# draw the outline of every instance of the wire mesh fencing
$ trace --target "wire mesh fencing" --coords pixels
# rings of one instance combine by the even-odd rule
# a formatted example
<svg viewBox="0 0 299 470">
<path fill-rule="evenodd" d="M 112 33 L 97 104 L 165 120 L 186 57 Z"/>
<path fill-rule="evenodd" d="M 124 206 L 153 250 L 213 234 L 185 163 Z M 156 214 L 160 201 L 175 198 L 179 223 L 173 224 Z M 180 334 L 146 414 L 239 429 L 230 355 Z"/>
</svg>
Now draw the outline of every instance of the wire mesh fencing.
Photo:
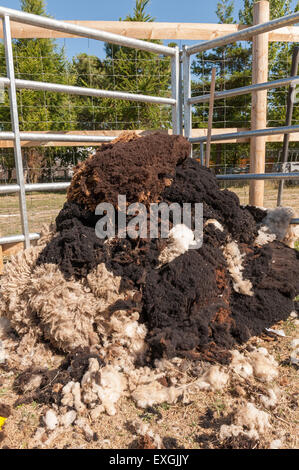
<svg viewBox="0 0 299 470">
<path fill-rule="evenodd" d="M 216 52 L 197 54 L 191 63 L 191 96 L 210 95 L 211 69 L 216 66 L 216 91 L 223 91 L 252 84 L 252 63 L 251 48 L 244 46 L 236 48 L 227 45 Z M 251 93 L 240 96 L 216 100 L 214 105 L 213 128 L 251 128 Z M 274 43 L 278 50 L 275 55 L 270 45 L 269 62 L 269 73 L 268 80 L 273 81 L 290 76 L 293 46 L 289 43 Z M 268 89 L 267 99 L 268 103 L 268 127 L 276 127 L 284 125 L 287 101 L 288 87 Z M 207 127 L 208 122 L 209 102 L 192 105 L 192 116 L 193 128 Z M 294 105 L 293 120 L 293 125 L 299 125 L 299 102 Z"/>
<path fill-rule="evenodd" d="M 139 94 L 149 94 L 167 98 L 172 97 L 171 82 L 171 60 L 169 56 L 109 44 L 105 45 L 105 57 L 82 53 L 69 60 L 60 49 L 37 53 L 34 40 L 18 40 L 14 45 L 15 79 L 39 81 L 81 87 L 101 89 Z M 172 108 L 164 104 L 158 104 L 73 95 L 45 91 L 17 90 L 18 112 L 21 131 L 42 131 L 46 132 L 71 131 L 115 132 L 130 129 L 169 129 L 172 125 Z M 244 45 L 236 51 L 235 46 L 225 46 L 216 51 L 196 55 L 192 63 L 192 77 L 191 96 L 210 94 L 210 68 L 217 66 L 217 92 L 251 84 L 251 47 Z M 25 184 L 70 181 L 74 166 L 94 151 L 95 147 L 43 147 L 22 147 Z M 251 128 L 251 93 L 239 97 L 217 100 L 214 109 L 213 128 Z M 31 232 L 39 231 L 41 223 L 53 221 L 65 198 L 64 192 L 28 193 L 26 197 Z M 246 173 L 249 169 L 249 144 L 217 144 L 212 145 L 212 155 L 215 173 Z M 18 213 L 18 195 L 2 193 L 0 207 L 1 236 L 21 232 L 20 217 Z M 274 53 L 270 44 L 269 81 L 289 76 L 292 52 L 292 45 L 285 43 Z M 287 87 L 268 91 L 268 126 L 280 126 L 284 124 L 287 94 Z M 16 183 L 13 150 L 7 146 L 0 149 L 0 185 Z M 4 91 L 0 105 L 0 130 L 12 131 L 8 92 Z M 193 105 L 193 128 L 207 127 L 209 103 Z M 246 182 L 220 182 L 221 186 L 236 190 L 243 204 L 248 202 L 248 187 Z M 279 158 L 270 158 L 265 171 L 279 171 Z M 4 49 L 0 46 L 0 76 L 6 76 Z M 299 104 L 294 109 L 294 125 L 299 123 Z M 268 144 L 269 151 L 278 152 L 280 144 Z M 266 191 L 276 187 L 277 183 L 266 182 Z M 32 42 L 32 54 L 28 46 Z"/>
<path fill-rule="evenodd" d="M 28 43 L 32 41 L 32 50 L 36 51 L 34 39 L 14 42 L 14 66 L 16 79 L 37 81 L 135 94 L 140 94 L 171 98 L 173 93 L 171 60 L 169 56 L 107 44 L 106 48 L 110 51 L 104 59 L 84 53 L 78 55 L 72 59 L 67 59 L 65 55 L 57 50 L 55 58 L 52 51 L 49 55 L 28 53 Z M 168 105 L 126 100 L 80 96 L 44 91 L 38 91 L 17 89 L 17 97 L 20 131 L 26 132 L 37 131 L 43 132 L 72 131 L 78 133 L 82 131 L 104 132 L 129 130 L 171 129 L 173 123 L 172 107 Z M 96 147 L 68 146 L 56 147 L 46 146 L 22 147 L 22 154 L 25 184 L 71 181 L 74 166 L 95 151 Z M 34 192 L 26 194 L 29 228 L 29 232 L 39 232 L 42 224 L 53 221 L 66 198 L 65 191 L 51 192 Z M 0 197 L 0 238 L 22 232 L 18 194 L 2 193 Z M 13 184 L 17 183 L 14 154 L 11 143 L 0 148 L 0 185 Z M 8 91 L 4 90 L 0 104 L 0 130 L 11 133 L 12 129 Z M 6 76 L 6 70 L 4 48 L 0 44 L 0 76 Z"/>
</svg>

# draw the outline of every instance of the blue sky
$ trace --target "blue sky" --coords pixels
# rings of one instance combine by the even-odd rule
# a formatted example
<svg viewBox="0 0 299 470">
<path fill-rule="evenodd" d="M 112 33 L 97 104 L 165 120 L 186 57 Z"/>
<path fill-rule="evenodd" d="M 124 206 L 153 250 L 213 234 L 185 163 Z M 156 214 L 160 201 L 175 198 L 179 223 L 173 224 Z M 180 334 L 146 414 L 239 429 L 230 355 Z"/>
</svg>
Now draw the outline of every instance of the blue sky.
<svg viewBox="0 0 299 470">
<path fill-rule="evenodd" d="M 46 0 L 47 10 L 49 14 L 57 19 L 73 20 L 118 20 L 125 17 L 128 13 L 132 13 L 135 4 L 135 0 L 59 0 Z M 190 22 L 213 23 L 217 22 L 217 17 L 215 12 L 218 0 L 151 0 L 147 10 L 158 21 L 183 22 Z M 76 54 L 82 52 L 103 56 L 103 44 L 97 41 L 89 41 L 87 38 L 59 40 L 58 43 L 65 46 L 67 55 L 71 57 Z M 20 0 L 0 0 L 0 5 L 11 8 L 20 9 Z M 243 0 L 235 0 L 235 17 L 243 4 Z M 293 5 L 295 5 L 297 0 L 293 0 Z M 187 41 L 183 41 L 185 44 L 190 43 Z"/>
</svg>

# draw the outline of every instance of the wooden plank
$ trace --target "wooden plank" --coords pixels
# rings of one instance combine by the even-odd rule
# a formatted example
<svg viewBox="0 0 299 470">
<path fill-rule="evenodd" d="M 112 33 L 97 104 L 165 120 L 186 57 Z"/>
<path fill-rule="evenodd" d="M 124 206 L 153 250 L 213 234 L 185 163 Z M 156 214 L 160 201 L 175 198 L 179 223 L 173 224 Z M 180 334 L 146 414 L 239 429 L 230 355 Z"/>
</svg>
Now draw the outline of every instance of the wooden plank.
<svg viewBox="0 0 299 470">
<path fill-rule="evenodd" d="M 91 146 L 96 147 L 102 143 L 88 142 L 67 142 L 53 141 L 47 142 L 33 141 L 21 141 L 21 147 L 51 147 L 55 146 L 64 147 L 89 147 Z M 116 137 L 121 133 L 126 131 L 124 130 L 106 130 L 88 131 L 86 130 L 82 131 L 79 130 L 75 131 L 71 131 L 63 132 L 55 131 L 56 134 L 69 135 L 74 135 L 80 134 L 84 136 L 98 136 L 96 135 Z M 14 145 L 13 141 L 0 140 L 0 148 L 13 148 Z M 143 135 L 150 133 L 157 132 L 154 130 L 150 131 L 142 130 L 136 130 L 135 133 Z M 35 133 L 40 133 L 42 134 L 51 133 L 54 131 L 29 131 Z M 167 133 L 172 134 L 172 130 L 170 128 Z"/>
<path fill-rule="evenodd" d="M 16 254 L 20 251 L 24 249 L 24 243 L 22 242 L 18 242 L 16 243 L 11 243 L 5 244 L 1 246 L 3 256 L 11 256 Z"/>
<path fill-rule="evenodd" d="M 143 22 L 107 21 L 93 21 L 69 20 L 64 22 L 78 25 L 118 34 L 129 37 L 140 39 L 188 40 L 210 40 L 245 29 L 247 26 L 235 24 L 188 23 L 160 22 L 147 23 Z M 12 22 L 12 38 L 69 38 L 78 36 L 50 30 L 43 28 Z M 288 26 L 269 33 L 269 41 L 276 41 L 299 42 L 299 26 Z M 2 23 L 0 25 L 0 38 L 3 38 Z"/>
<path fill-rule="evenodd" d="M 47 143 L 43 142 L 31 142 L 26 141 L 22 142 L 22 147 L 49 147 L 53 146 L 66 147 L 95 147 L 99 145 L 92 142 L 83 143 L 77 142 L 51 142 Z M 66 132 L 66 134 L 77 134 L 81 133 L 83 135 L 103 135 L 117 137 L 122 131 L 79 131 L 74 131 Z M 232 133 L 250 130 L 247 128 L 214 128 L 211 135 L 226 133 Z M 247 138 L 240 138 L 213 142 L 212 140 L 211 144 L 228 143 L 246 143 L 250 141 L 250 138 L 246 137 Z M 207 136 L 207 128 L 192 129 L 192 137 L 200 137 Z M 283 134 L 279 135 L 265 136 L 266 142 L 283 142 Z M 0 141 L 0 148 L 13 148 L 13 142 L 9 141 Z M 290 134 L 290 142 L 299 142 L 299 132 Z M 139 134 L 151 133 L 156 131 L 135 130 Z M 172 134 L 171 129 L 167 133 Z"/>
<path fill-rule="evenodd" d="M 253 52 L 252 75 L 252 83 L 254 84 L 266 82 L 268 79 L 268 58 L 269 48 L 268 33 L 264 33 L 253 38 Z M 252 93 L 251 115 L 251 130 L 264 129 L 267 125 L 267 90 L 257 91 Z M 251 138 L 250 149 L 250 173 L 265 173 L 266 144 L 266 140 L 264 136 Z M 250 180 L 249 204 L 262 207 L 264 203 L 264 180 Z M 268 22 L 270 18 L 270 8 L 268 0 L 264 0 L 254 3 L 253 14 L 254 24 L 258 24 Z"/>
</svg>

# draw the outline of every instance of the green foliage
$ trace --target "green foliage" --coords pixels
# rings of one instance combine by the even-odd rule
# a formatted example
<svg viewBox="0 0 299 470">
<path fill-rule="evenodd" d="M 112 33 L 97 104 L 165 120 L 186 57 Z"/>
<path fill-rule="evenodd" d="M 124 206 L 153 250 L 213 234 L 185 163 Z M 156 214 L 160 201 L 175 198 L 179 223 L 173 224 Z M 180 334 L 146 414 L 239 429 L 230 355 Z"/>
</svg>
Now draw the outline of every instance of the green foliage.
<svg viewBox="0 0 299 470">
<path fill-rule="evenodd" d="M 211 72 L 212 67 L 216 67 L 216 91 L 246 86 L 252 84 L 252 42 L 242 42 L 217 48 L 202 54 L 198 54 L 192 64 L 192 73 L 195 78 L 192 84 L 193 96 L 209 91 Z M 214 127 L 250 127 L 251 113 L 251 95 L 244 95 L 224 100 L 216 100 L 214 111 Z M 287 43 L 277 42 L 269 42 L 269 81 L 288 76 L 290 72 L 291 57 L 293 47 Z M 285 103 L 286 89 L 282 88 L 268 91 L 268 127 L 284 125 L 286 108 Z M 243 158 L 249 157 L 249 144 L 243 144 L 235 145 L 231 144 L 217 145 L 212 145 L 212 159 L 218 164 L 223 163 L 224 150 L 231 150 L 231 158 L 224 163 L 237 164 Z M 218 2 L 216 13 L 220 23 L 234 23 L 234 2 L 229 0 L 222 0 Z M 274 19 L 291 13 L 290 0 L 270 0 L 270 18 Z M 238 15 L 240 24 L 249 25 L 253 24 L 253 8 L 254 0 L 243 0 L 243 6 Z M 195 106 L 194 112 L 194 127 L 206 127 L 208 116 L 208 103 Z M 294 109 L 294 123 L 299 120 L 298 107 Z M 280 144 L 269 144 L 268 148 L 278 148 Z"/>
<path fill-rule="evenodd" d="M 72 84 L 70 72 L 70 66 L 65 56 L 64 50 L 58 48 L 53 40 L 49 39 L 19 39 L 13 41 L 13 50 L 15 62 L 15 72 L 16 78 L 39 81 L 52 82 L 64 84 Z M 74 128 L 75 118 L 74 110 L 69 97 L 60 93 L 40 92 L 28 90 L 18 90 L 18 106 L 20 125 L 20 131 L 45 130 L 69 130 Z M 21 0 L 21 6 L 24 11 L 35 14 L 46 15 L 44 0 Z M 0 107 L 0 119 L 3 130 L 11 130 L 8 95 L 6 95 L 4 106 Z M 0 56 L 0 64 L 1 72 L 5 72 L 5 62 L 3 45 L 1 45 Z"/>
<path fill-rule="evenodd" d="M 47 16 L 46 13 L 45 4 L 43 0 L 21 0 L 21 7 L 22 11 L 38 15 Z"/>
<path fill-rule="evenodd" d="M 55 42 L 50 39 L 19 39 L 13 41 L 13 51 L 15 63 L 15 78 L 65 84 L 73 84 L 74 80 L 71 74 L 71 67 L 66 58 L 63 48 L 58 48 Z M 17 94 L 20 131 L 43 131 L 47 130 L 58 131 L 75 129 L 76 119 L 75 109 L 69 96 L 59 93 L 25 90 L 18 90 Z M 31 13 L 46 16 L 45 0 L 21 0 L 21 10 Z M 2 130 L 11 130 L 10 111 L 8 93 L 5 93 L 5 101 L 0 108 L 0 118 Z M 48 165 L 51 160 L 51 153 L 56 149 L 39 149 L 40 158 L 35 159 L 35 165 L 37 169 Z M 2 165 L 11 175 L 11 170 L 15 165 L 12 151 L 8 151 Z M 0 56 L 0 66 L 2 75 L 6 74 L 4 48 L 1 43 Z M 26 157 L 30 152 L 24 152 L 24 167 L 30 166 Z"/>
<path fill-rule="evenodd" d="M 152 53 L 105 43 L 106 58 L 102 61 L 93 56 L 81 54 L 74 58 L 73 64 L 77 75 L 77 84 L 81 86 L 92 86 L 109 90 L 160 96 L 170 96 L 170 60 Z M 83 129 L 136 129 L 140 128 L 151 129 L 169 126 L 170 116 L 170 108 L 157 105 L 121 100 L 100 99 L 100 100 L 83 98 L 77 101 L 79 107 L 78 118 Z M 150 22 L 154 20 L 145 10 L 150 0 L 136 0 L 133 16 L 129 15 L 123 21 L 131 21 Z M 160 45 L 161 41 L 150 41 Z"/>
<path fill-rule="evenodd" d="M 136 3 L 134 9 L 134 14 L 133 16 L 129 15 L 126 16 L 125 21 L 130 21 L 151 22 L 155 20 L 156 19 L 152 17 L 148 14 L 146 14 L 146 8 L 150 1 L 151 0 L 136 0 Z"/>
<path fill-rule="evenodd" d="M 222 0 L 217 3 L 217 6 L 216 13 L 220 23 L 227 24 L 234 23 L 233 14 L 234 8 L 234 4 L 233 0 Z"/>
<path fill-rule="evenodd" d="M 59 49 L 54 41 L 50 39 L 19 39 L 14 42 L 14 49 L 16 78 L 66 84 L 72 84 L 70 72 L 70 67 L 65 55 L 63 48 Z M 69 130 L 74 128 L 75 118 L 74 110 L 69 97 L 64 94 L 58 93 L 39 92 L 27 90 L 19 90 L 18 95 L 20 126 L 21 130 L 25 131 L 38 130 Z M 24 11 L 31 13 L 42 15 L 46 15 L 45 4 L 44 0 L 22 0 L 21 4 Z"/>
</svg>

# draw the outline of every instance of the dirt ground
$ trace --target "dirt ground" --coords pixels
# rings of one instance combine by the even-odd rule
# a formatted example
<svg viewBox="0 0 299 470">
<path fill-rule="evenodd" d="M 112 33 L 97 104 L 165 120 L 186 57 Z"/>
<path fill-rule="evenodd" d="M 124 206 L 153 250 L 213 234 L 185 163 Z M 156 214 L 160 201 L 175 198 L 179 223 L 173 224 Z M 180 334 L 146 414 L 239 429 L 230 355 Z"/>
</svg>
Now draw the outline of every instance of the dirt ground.
<svg viewBox="0 0 299 470">
<path fill-rule="evenodd" d="M 138 418 L 149 424 L 151 429 L 160 435 L 165 448 L 196 449 L 208 448 L 213 449 L 230 447 L 229 443 L 224 444 L 219 440 L 218 433 L 221 425 L 228 422 L 228 417 L 234 405 L 244 398 L 255 403 L 261 391 L 262 384 L 255 379 L 249 379 L 242 388 L 233 384 L 220 391 L 210 391 L 200 392 L 188 403 L 169 404 L 165 403 L 144 410 L 137 408 L 132 400 L 123 399 L 118 403 L 116 416 L 101 415 L 96 423 L 90 423 L 94 433 L 94 440 L 87 440 L 82 431 L 75 426 L 59 434 L 51 443 L 48 448 L 66 449 L 70 448 L 91 449 L 125 449 L 138 447 L 135 432 L 132 423 Z M 250 448 L 268 448 L 273 440 L 280 439 L 282 449 L 299 449 L 299 379 L 298 368 L 290 364 L 291 342 L 299 333 L 299 319 L 291 317 L 285 322 L 281 322 L 274 327 L 285 331 L 285 337 L 276 336 L 251 339 L 249 344 L 267 348 L 279 364 L 279 375 L 277 380 L 269 385 L 278 385 L 283 392 L 278 406 L 270 411 L 259 405 L 260 409 L 270 414 L 272 427 L 272 432 L 260 436 L 261 440 Z M 12 415 L 7 419 L 4 429 L 4 438 L 0 444 L 0 448 L 26 449 L 31 448 L 32 437 L 42 421 L 47 407 L 34 402 L 27 405 L 14 406 L 17 396 L 11 388 L 16 375 L 12 372 L 1 372 L 0 385 L 0 403 L 9 404 L 12 408 Z M 244 448 L 240 445 L 232 444 L 232 448 Z"/>
</svg>

